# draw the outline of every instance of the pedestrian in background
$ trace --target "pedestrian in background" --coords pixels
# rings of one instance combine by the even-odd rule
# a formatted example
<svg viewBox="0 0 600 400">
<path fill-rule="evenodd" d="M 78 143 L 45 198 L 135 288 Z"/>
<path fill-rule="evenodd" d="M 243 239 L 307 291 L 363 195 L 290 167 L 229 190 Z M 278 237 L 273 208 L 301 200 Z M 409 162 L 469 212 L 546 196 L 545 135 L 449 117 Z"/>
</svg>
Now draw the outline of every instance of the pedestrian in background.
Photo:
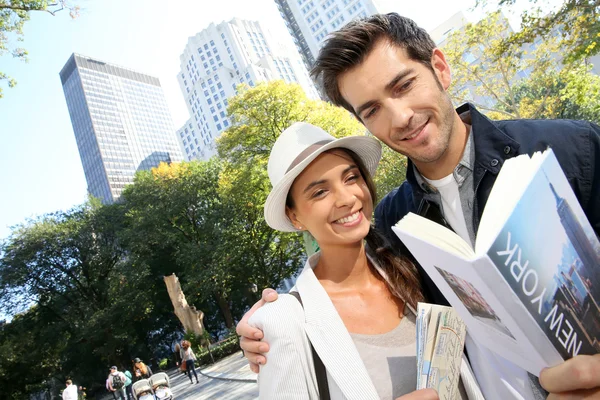
<svg viewBox="0 0 600 400">
<path fill-rule="evenodd" d="M 126 400 L 125 383 L 127 379 L 123 372 L 118 371 L 117 366 L 112 366 L 110 369 L 110 373 L 107 382 L 109 391 L 113 393 L 113 398 L 116 399 Z"/>
<path fill-rule="evenodd" d="M 197 359 L 197 358 L 193 351 L 191 347 L 191 343 L 187 340 L 183 340 L 181 344 L 181 348 L 180 355 L 182 360 L 185 364 L 187 373 L 191 383 L 193 383 L 192 376 L 192 371 L 196 379 L 196 383 L 199 383 L 198 377 L 196 372 L 194 363 Z"/>
<path fill-rule="evenodd" d="M 135 381 L 136 381 L 149 378 L 153 374 L 151 369 L 149 366 L 142 362 L 140 358 L 135 358 L 134 361 L 134 367 Z"/>
</svg>

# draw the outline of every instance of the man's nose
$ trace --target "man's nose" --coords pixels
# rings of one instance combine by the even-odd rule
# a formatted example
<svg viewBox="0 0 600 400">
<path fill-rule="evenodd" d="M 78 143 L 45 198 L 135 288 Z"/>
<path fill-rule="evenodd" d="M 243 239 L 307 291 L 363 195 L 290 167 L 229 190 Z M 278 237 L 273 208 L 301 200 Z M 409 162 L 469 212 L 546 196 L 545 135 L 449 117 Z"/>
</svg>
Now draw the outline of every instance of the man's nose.
<svg viewBox="0 0 600 400">
<path fill-rule="evenodd" d="M 406 103 L 403 99 L 395 99 L 390 102 L 389 107 L 390 110 L 389 113 L 391 117 L 391 127 L 395 129 L 404 129 L 410 126 L 410 121 L 414 114 L 412 108 L 408 107 Z"/>
</svg>

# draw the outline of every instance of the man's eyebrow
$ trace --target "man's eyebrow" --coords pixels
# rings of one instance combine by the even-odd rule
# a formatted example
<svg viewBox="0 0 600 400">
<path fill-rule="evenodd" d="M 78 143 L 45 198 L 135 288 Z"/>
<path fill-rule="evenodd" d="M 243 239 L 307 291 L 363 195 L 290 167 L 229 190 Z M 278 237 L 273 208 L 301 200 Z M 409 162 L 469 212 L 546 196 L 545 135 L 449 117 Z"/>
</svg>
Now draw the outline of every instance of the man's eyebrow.
<svg viewBox="0 0 600 400">
<path fill-rule="evenodd" d="M 402 80 L 407 76 L 413 73 L 414 73 L 414 69 L 410 68 L 399 73 L 385 86 L 385 90 L 388 91 L 392 90 L 397 83 Z"/>
<path fill-rule="evenodd" d="M 385 86 L 385 90 L 388 91 L 392 90 L 397 83 L 402 80 L 407 76 L 414 73 L 414 69 L 410 68 L 399 73 Z M 360 106 L 355 110 L 356 115 L 360 116 L 361 113 L 366 109 L 367 109 L 377 102 L 375 100 L 371 100 L 366 102 Z"/>
<path fill-rule="evenodd" d="M 303 191 L 303 194 L 307 192 L 312 188 L 316 186 L 327 182 L 327 180 L 317 180 L 319 181 L 314 181 L 309 184 Z M 342 171 L 342 176 L 349 172 L 350 171 L 358 168 L 357 165 L 352 164 L 345 168 L 343 172 Z"/>
</svg>

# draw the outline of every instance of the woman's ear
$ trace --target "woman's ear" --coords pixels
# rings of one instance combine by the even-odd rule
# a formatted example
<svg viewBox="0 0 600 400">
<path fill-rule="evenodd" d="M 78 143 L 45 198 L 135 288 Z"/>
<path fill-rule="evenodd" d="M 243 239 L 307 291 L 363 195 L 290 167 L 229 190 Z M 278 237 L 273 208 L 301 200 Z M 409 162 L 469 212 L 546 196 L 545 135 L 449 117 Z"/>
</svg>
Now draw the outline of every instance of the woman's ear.
<svg viewBox="0 0 600 400">
<path fill-rule="evenodd" d="M 296 215 L 293 210 L 286 206 L 286 214 L 289 219 L 296 229 L 302 230 L 304 228 L 303 227 L 300 221 L 298 220 Z"/>
</svg>

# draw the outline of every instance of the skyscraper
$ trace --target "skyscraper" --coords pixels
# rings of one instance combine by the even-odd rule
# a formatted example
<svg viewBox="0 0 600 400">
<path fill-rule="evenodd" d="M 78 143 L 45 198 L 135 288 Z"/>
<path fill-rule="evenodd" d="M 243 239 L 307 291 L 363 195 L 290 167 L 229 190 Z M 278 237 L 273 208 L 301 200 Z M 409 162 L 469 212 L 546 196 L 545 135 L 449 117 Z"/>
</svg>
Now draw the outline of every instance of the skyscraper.
<svg viewBox="0 0 600 400">
<path fill-rule="evenodd" d="M 311 68 L 326 37 L 329 33 L 339 29 L 353 19 L 379 13 L 386 13 L 399 9 L 398 1 L 393 0 L 274 0 L 286 25 L 295 42 L 298 51 L 302 56 L 307 68 Z"/>
<path fill-rule="evenodd" d="M 181 68 L 178 78 L 191 118 L 176 132 L 183 149 L 186 159 L 206 159 L 215 154 L 214 141 L 231 123 L 226 111 L 229 98 L 235 95 L 237 85 L 244 83 L 253 86 L 259 82 L 281 79 L 289 83 L 298 83 L 310 98 L 319 99 L 318 94 L 299 55 L 293 48 L 292 52 L 281 45 L 257 22 L 235 19 L 217 25 L 212 24 L 194 36 L 190 37 L 182 55 L 180 56 Z"/>
<path fill-rule="evenodd" d="M 175 129 L 158 79 L 141 73 L 78 54 L 73 54 L 62 69 L 60 75 L 88 187 L 88 192 L 106 204 L 118 200 L 125 185 L 132 183 L 134 175 L 138 170 L 146 170 L 158 165 L 161 161 L 174 162 L 182 160 L 182 154 L 175 137 Z"/>
</svg>

